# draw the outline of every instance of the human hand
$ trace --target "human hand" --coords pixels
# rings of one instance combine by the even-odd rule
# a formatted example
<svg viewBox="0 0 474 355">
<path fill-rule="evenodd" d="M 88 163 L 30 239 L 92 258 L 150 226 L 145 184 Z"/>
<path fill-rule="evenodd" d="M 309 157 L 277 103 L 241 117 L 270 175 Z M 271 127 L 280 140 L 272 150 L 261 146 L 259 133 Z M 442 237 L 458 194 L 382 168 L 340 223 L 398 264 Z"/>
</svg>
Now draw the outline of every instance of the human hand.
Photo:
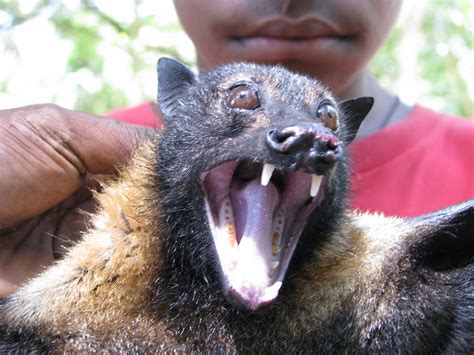
<svg viewBox="0 0 474 355">
<path fill-rule="evenodd" d="M 90 188 L 97 184 L 97 176 L 113 175 L 117 172 L 117 168 L 126 164 L 140 139 L 153 132 L 153 130 L 65 109 L 55 105 L 46 104 L 5 110 L 0 111 L 0 298 L 7 296 L 28 279 L 35 275 L 62 255 L 65 249 L 76 241 L 85 227 L 87 212 L 94 211 L 94 203 L 91 199 Z"/>
</svg>

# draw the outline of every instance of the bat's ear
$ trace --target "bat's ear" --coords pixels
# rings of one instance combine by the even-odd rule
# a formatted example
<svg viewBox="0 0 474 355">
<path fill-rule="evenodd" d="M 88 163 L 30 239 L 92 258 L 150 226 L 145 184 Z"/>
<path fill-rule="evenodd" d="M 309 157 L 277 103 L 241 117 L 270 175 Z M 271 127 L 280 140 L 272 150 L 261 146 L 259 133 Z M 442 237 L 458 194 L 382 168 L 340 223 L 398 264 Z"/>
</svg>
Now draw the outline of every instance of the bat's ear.
<svg viewBox="0 0 474 355">
<path fill-rule="evenodd" d="M 157 99 L 159 107 L 164 116 L 165 120 L 170 118 L 175 104 L 181 97 L 187 88 L 187 87 L 196 82 L 197 77 L 190 68 L 176 60 L 169 58 L 163 57 L 158 60 L 157 66 L 158 78 L 158 92 Z"/>
<path fill-rule="evenodd" d="M 408 222 L 413 228 L 413 236 L 410 236 L 409 240 L 413 239 L 417 241 L 411 247 L 410 253 L 417 262 L 421 265 L 437 271 L 450 271 L 455 269 L 462 268 L 474 263 L 474 199 L 425 215 L 409 219 Z"/>
<path fill-rule="evenodd" d="M 361 97 L 357 98 L 340 101 L 338 105 L 341 110 L 345 118 L 346 128 L 346 134 L 345 139 L 347 145 L 352 142 L 355 137 L 362 122 L 367 115 L 370 111 L 373 105 L 374 101 L 373 97 Z"/>
</svg>

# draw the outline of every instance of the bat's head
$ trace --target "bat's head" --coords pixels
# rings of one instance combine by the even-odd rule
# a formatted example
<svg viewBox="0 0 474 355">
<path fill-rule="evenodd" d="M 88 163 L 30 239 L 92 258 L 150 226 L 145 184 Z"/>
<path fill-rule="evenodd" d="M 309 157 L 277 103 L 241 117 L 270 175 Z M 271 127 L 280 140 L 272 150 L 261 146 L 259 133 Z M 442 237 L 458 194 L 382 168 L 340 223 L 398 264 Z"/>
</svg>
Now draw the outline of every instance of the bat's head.
<svg viewBox="0 0 474 355">
<path fill-rule="evenodd" d="M 158 90 L 159 106 L 164 115 L 165 125 L 158 154 L 160 183 L 164 203 L 173 232 L 171 252 L 175 261 L 179 250 L 186 254 L 177 259 L 188 258 L 190 273 L 206 278 L 204 265 L 209 265 L 218 272 L 224 292 L 229 298 L 253 310 L 271 302 L 276 298 L 296 250 L 310 250 L 326 230 L 333 228 L 344 205 L 346 186 L 346 147 L 353 139 L 361 122 L 372 106 L 374 99 L 365 97 L 338 103 L 324 86 L 315 80 L 292 73 L 281 67 L 272 67 L 241 63 L 228 65 L 198 76 L 183 64 L 163 57 L 158 64 L 159 85 Z"/>
</svg>

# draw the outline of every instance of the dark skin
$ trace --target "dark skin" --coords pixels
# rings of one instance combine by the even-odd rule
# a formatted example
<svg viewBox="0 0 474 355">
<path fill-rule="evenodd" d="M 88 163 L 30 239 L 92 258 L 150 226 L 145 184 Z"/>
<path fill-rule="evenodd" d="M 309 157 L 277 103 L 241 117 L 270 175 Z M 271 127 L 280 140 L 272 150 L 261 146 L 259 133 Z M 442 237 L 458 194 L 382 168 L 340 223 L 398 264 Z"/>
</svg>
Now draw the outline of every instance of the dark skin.
<svg viewBox="0 0 474 355">
<path fill-rule="evenodd" d="M 0 298 L 8 295 L 63 254 L 65 248 L 79 238 L 85 227 L 86 216 L 78 210 L 92 212 L 94 208 L 89 188 L 97 185 L 96 176 L 114 176 L 118 168 L 127 163 L 140 138 L 152 132 L 144 128 L 68 110 L 52 105 L 38 105 L 0 111 L 0 166 L 2 173 L 0 192 L 2 199 L 0 206 Z M 387 36 L 399 11 L 401 0 L 314 0 L 234 0 L 224 1 L 202 0 L 175 0 L 175 5 L 184 28 L 195 44 L 200 71 L 206 71 L 217 65 L 233 61 L 250 61 L 269 64 L 281 64 L 291 69 L 321 79 L 340 99 L 361 96 L 374 96 L 375 106 L 361 128 L 359 137 L 370 135 L 405 118 L 411 108 L 396 101 L 394 97 L 383 89 L 367 69 L 368 62 Z"/>
</svg>

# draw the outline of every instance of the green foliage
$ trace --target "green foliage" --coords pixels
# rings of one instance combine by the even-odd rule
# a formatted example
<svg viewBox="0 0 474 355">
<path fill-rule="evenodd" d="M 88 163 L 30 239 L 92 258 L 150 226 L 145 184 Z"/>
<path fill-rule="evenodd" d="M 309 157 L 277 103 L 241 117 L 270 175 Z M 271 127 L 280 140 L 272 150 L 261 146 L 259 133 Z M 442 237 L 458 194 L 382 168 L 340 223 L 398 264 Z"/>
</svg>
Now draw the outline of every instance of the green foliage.
<svg viewBox="0 0 474 355">
<path fill-rule="evenodd" d="M 454 9 L 452 3 L 441 1 L 428 3 L 422 25 L 425 41 L 434 45 L 424 47 L 419 56 L 421 77 L 428 79 L 432 85 L 431 96 L 444 97 L 446 110 L 464 116 L 474 117 L 474 105 L 468 94 L 467 80 L 472 81 L 474 78 L 465 78 L 458 74 L 460 62 L 459 56 L 465 51 L 473 50 L 474 35 L 472 25 L 468 20 L 467 15 L 472 8 L 472 1 L 458 1 Z M 437 47 L 444 51 L 435 55 Z M 471 52 L 471 60 L 473 57 Z"/>
<path fill-rule="evenodd" d="M 383 86 L 390 87 L 394 79 L 398 77 L 400 72 L 397 53 L 398 46 L 403 35 L 403 31 L 400 27 L 393 30 L 391 36 L 387 40 L 384 45 L 371 62 L 371 70 L 381 82 Z"/>
<path fill-rule="evenodd" d="M 109 111 L 114 108 L 123 107 L 127 106 L 129 102 L 123 90 L 119 88 L 112 87 L 112 85 L 106 82 L 102 84 L 100 89 L 94 92 L 89 92 L 79 85 L 77 91 L 78 96 L 76 102 L 75 109 L 79 111 L 101 113 Z M 92 102 L 96 106 L 91 107 Z"/>
<path fill-rule="evenodd" d="M 59 34 L 65 38 L 73 39 L 73 49 L 70 54 L 68 62 L 68 71 L 73 72 L 83 68 L 87 68 L 95 74 L 99 74 L 102 70 L 103 66 L 103 59 L 99 54 L 97 50 L 98 44 L 100 43 L 101 39 L 96 29 L 89 25 L 83 24 L 76 20 L 74 17 L 64 18 L 60 16 L 55 16 L 53 22 Z"/>
<path fill-rule="evenodd" d="M 109 5 L 106 1 L 82 0 L 75 2 L 62 2 L 47 0 L 37 0 L 30 3 L 30 7 L 20 6 L 20 2 L 24 0 L 0 2 L 0 11 L 6 12 L 12 20 L 9 24 L 0 25 L 0 30 L 13 33 L 16 28 L 27 22 L 46 17 L 49 24 L 54 30 L 59 40 L 69 44 L 68 60 L 63 74 L 67 90 L 76 92 L 66 95 L 69 106 L 70 96 L 75 97 L 71 108 L 99 114 L 115 108 L 135 104 L 156 96 L 143 81 L 146 80 L 156 87 L 156 60 L 161 56 L 166 55 L 178 58 L 190 64 L 189 56 L 183 57 L 182 52 L 175 43 L 161 44 L 162 40 L 178 32 L 184 35 L 177 21 L 171 24 L 159 18 L 161 14 L 144 15 L 134 10 L 139 8 L 146 0 L 128 0 L 132 10 L 119 21 L 98 5 Z M 17 49 L 14 42 L 0 38 L 0 51 L 2 46 L 20 59 L 22 55 Z M 63 93 L 59 91 L 49 99 L 59 102 Z M 153 40 L 147 42 L 141 39 L 144 31 L 148 31 L 148 37 Z M 9 83 L 0 79 L 0 87 L 4 87 L 8 92 Z M 56 56 L 58 48 L 44 48 Z M 49 81 L 39 77 L 38 81 L 39 85 Z M 124 63 L 122 67 L 117 67 L 117 63 Z M 113 74 L 109 68 L 117 68 Z M 35 102 L 37 98 L 33 97 L 30 101 Z M 172 11 L 172 2 L 168 6 Z M 43 68 L 38 68 L 39 75 Z M 156 38 L 151 38 L 155 34 Z"/>
<path fill-rule="evenodd" d="M 424 6 L 424 11 L 419 14 L 420 18 L 413 17 L 411 13 L 406 14 L 383 47 L 371 62 L 371 69 L 380 80 L 384 86 L 399 94 L 405 88 L 397 85 L 404 75 L 410 75 L 401 71 L 403 62 L 416 56 L 415 67 L 416 78 L 412 78 L 413 83 L 417 81 L 420 88 L 419 96 L 414 98 L 418 102 L 424 103 L 437 109 L 456 115 L 474 118 L 474 77 L 468 67 L 472 68 L 474 57 L 474 26 L 472 22 L 472 17 L 474 13 L 474 3 L 469 0 L 455 0 L 449 1 L 438 0 L 434 1 L 422 1 L 413 6 Z M 415 35 L 418 41 L 416 48 L 411 53 L 399 53 L 400 46 L 403 40 Z M 419 24 L 416 28 L 408 26 L 414 22 Z"/>
</svg>

